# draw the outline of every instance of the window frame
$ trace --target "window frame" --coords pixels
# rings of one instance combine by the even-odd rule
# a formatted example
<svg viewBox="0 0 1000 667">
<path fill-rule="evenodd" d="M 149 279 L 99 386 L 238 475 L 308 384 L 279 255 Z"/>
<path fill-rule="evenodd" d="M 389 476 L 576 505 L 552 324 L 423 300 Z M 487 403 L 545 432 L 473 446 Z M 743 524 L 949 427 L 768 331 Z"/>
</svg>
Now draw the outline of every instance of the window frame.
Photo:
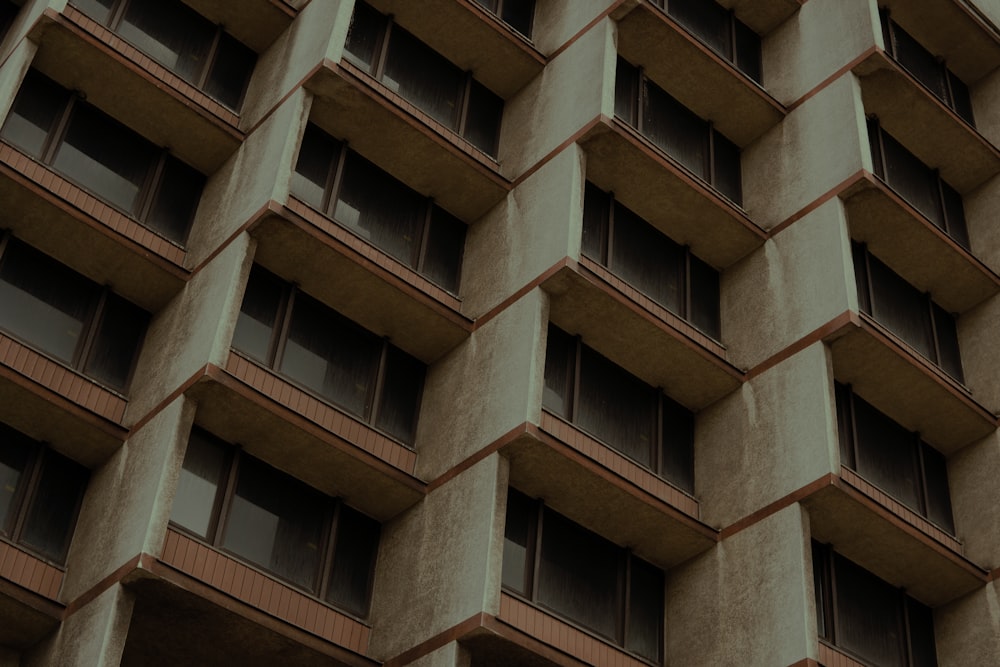
<svg viewBox="0 0 1000 667">
<path fill-rule="evenodd" d="M 282 290 L 275 323 L 271 330 L 266 359 L 261 359 L 252 353 L 241 349 L 231 342 L 232 349 L 259 362 L 269 370 L 325 403 L 363 422 L 366 426 L 412 450 L 414 443 L 377 426 L 380 405 L 385 395 L 385 379 L 388 373 L 388 362 L 391 352 L 395 350 L 420 364 L 423 373 L 419 380 L 419 390 L 414 399 L 414 413 L 409 429 L 415 440 L 426 382 L 426 364 L 392 344 L 388 337 L 376 335 L 301 289 L 299 285 L 285 280 L 261 266 L 255 263 L 252 270 L 265 274 L 263 278 L 281 286 Z M 380 349 L 376 372 L 367 395 L 365 414 L 358 414 L 327 396 L 305 385 L 299 379 L 280 370 L 281 364 L 287 343 L 297 295 L 302 295 L 314 301 L 348 326 L 355 329 L 364 336 L 379 341 Z"/>
<path fill-rule="evenodd" d="M 389 51 L 393 38 L 393 32 L 399 29 L 422 46 L 446 61 L 465 78 L 461 94 L 455 101 L 454 117 L 449 125 L 435 118 L 434 121 L 446 126 L 471 146 L 491 158 L 496 159 L 499 147 L 500 134 L 504 112 L 505 100 L 476 79 L 470 71 L 462 69 L 414 35 L 397 24 L 394 16 L 383 14 L 363 0 L 357 0 L 354 11 L 356 13 L 359 7 L 363 7 L 379 16 L 381 21 L 376 38 L 371 63 L 366 63 L 345 47 L 342 56 L 377 80 L 383 82 Z M 480 147 L 465 136 L 470 114 L 470 101 L 474 84 L 477 85 L 499 100 L 499 113 L 494 131 L 492 144 L 488 147 Z M 422 108 L 420 104 L 401 95 L 422 112 L 433 119 L 433 114 Z M 350 29 L 347 36 L 350 42 Z M 352 14 L 352 30 L 354 18 Z"/>
<path fill-rule="evenodd" d="M 33 350 L 58 364 L 69 368 L 115 394 L 126 396 L 133 380 L 148 331 L 151 317 L 147 311 L 112 291 L 108 285 L 100 285 L 34 247 L 16 238 L 8 231 L 0 229 L 0 270 L 3 266 L 12 244 L 24 246 L 33 252 L 41 254 L 50 261 L 64 267 L 92 286 L 92 290 L 95 294 L 87 308 L 88 314 L 82 321 L 81 335 L 70 361 L 59 360 L 51 353 L 40 348 L 35 341 L 27 340 L 1 327 L 3 334 L 22 342 Z M 115 387 L 106 382 L 91 375 L 86 370 L 91 360 L 105 315 L 108 311 L 108 301 L 116 299 L 124 302 L 146 316 L 142 326 L 143 331 L 137 340 L 125 379 L 121 387 Z"/>
<path fill-rule="evenodd" d="M 527 518 L 528 522 L 528 532 L 524 563 L 525 577 L 523 590 L 517 590 L 501 580 L 501 589 L 507 593 L 546 610 L 585 632 L 612 643 L 631 655 L 639 657 L 642 661 L 653 664 L 662 664 L 665 650 L 665 591 L 666 574 L 661 568 L 635 555 L 631 549 L 619 546 L 551 508 L 540 498 L 533 498 L 509 486 L 505 512 L 505 543 L 506 539 L 506 525 L 510 517 L 512 496 L 519 502 L 534 506 Z M 539 593 L 545 534 L 545 517 L 547 513 L 555 515 L 556 519 L 571 525 L 574 530 L 604 542 L 617 553 L 617 569 L 615 573 L 617 584 L 616 636 L 612 637 L 599 630 L 593 628 L 541 600 Z M 660 591 L 658 613 L 657 657 L 653 658 L 632 651 L 627 645 L 631 619 L 631 596 L 633 560 L 639 560 L 648 567 L 656 570 L 663 578 L 664 588 Z"/>
<path fill-rule="evenodd" d="M 378 550 L 381 545 L 381 523 L 361 512 L 346 505 L 341 498 L 328 495 L 257 457 L 250 455 L 239 444 L 231 444 L 197 425 L 192 428 L 185 450 L 185 457 L 192 438 L 201 438 L 224 450 L 224 460 L 207 530 L 203 536 L 170 518 L 168 523 L 171 528 L 255 568 L 291 587 L 303 592 L 320 602 L 363 621 L 370 612 Z M 246 459 L 252 459 L 256 464 L 265 466 L 270 474 L 278 474 L 292 480 L 310 492 L 323 497 L 321 542 L 316 570 L 312 573 L 313 585 L 307 588 L 265 565 L 227 548 L 224 544 L 242 468 Z M 328 598 L 338 538 L 337 532 L 344 507 L 378 524 L 380 532 L 366 582 L 367 595 L 365 610 L 351 609 Z"/>
<path fill-rule="evenodd" d="M 259 56 L 256 52 L 234 36 L 226 31 L 221 24 L 214 24 L 210 20 L 199 14 L 206 24 L 213 26 L 214 34 L 203 64 L 197 77 L 193 80 L 186 79 L 170 67 L 163 66 L 226 108 L 238 113 L 243 105 Z M 241 89 L 237 97 L 238 101 L 233 107 L 229 105 L 208 92 L 207 85 L 213 68 L 218 57 L 220 44 L 224 34 L 254 54 L 254 62 L 248 73 Z M 113 0 L 106 22 L 91 18 L 121 38 L 119 33 L 122 22 L 133 0 Z M 140 47 L 132 45 L 152 60 L 157 60 Z M 85 11 L 70 0 L 70 4 L 89 17 Z"/>
<path fill-rule="evenodd" d="M 515 32 L 530 41 L 532 37 L 536 7 L 537 7 L 535 0 L 522 0 L 530 3 L 531 9 L 527 28 L 527 32 L 522 31 L 503 18 L 505 5 L 511 2 L 515 2 L 519 0 L 474 0 L 475 3 L 496 17 L 507 26 Z"/>
<path fill-rule="evenodd" d="M 543 409 L 557 415 L 624 457 L 657 476 L 684 493 L 693 494 L 695 481 L 694 440 L 695 414 L 667 395 L 662 388 L 653 387 L 582 342 L 582 336 L 569 334 L 549 322 L 546 346 L 546 369 L 549 362 L 549 354 L 566 354 L 568 375 L 565 400 L 567 404 L 565 411 L 546 405 L 543 392 Z M 584 354 L 589 352 L 626 374 L 646 391 L 652 408 L 651 440 L 649 445 L 650 455 L 650 466 L 628 455 L 626 450 L 614 443 L 589 431 L 580 424 L 581 380 Z M 683 470 L 668 470 L 664 448 L 674 449 L 679 446 L 672 438 L 668 446 L 664 423 L 668 410 L 675 413 L 683 411 L 683 415 L 688 421 L 689 437 L 684 445 L 684 458 L 690 460 L 690 466 Z M 564 336 L 572 342 L 567 350 L 554 349 L 553 329 L 557 336 Z"/>
<path fill-rule="evenodd" d="M 10 513 L 7 526 L 0 524 L 0 538 L 44 561 L 63 570 L 75 532 L 83 502 L 89 483 L 90 471 L 80 464 L 57 452 L 45 442 L 35 440 L 29 436 L 5 424 L 0 421 L 0 439 L 18 439 L 27 451 L 26 464 L 11 500 Z M 68 532 L 64 535 L 57 559 L 43 553 L 24 541 L 25 525 L 39 495 L 42 476 L 54 456 L 68 461 L 81 470 L 86 471 L 79 480 L 81 487 L 71 511 Z"/>
<path fill-rule="evenodd" d="M 892 422 L 908 433 L 911 447 L 910 456 L 913 462 L 912 471 L 918 484 L 918 507 L 913 507 L 885 489 L 886 493 L 914 511 L 926 520 L 951 535 L 955 535 L 954 517 L 950 496 L 950 483 L 946 496 L 937 500 L 947 506 L 949 523 L 945 525 L 930 516 L 931 498 L 931 485 L 928 480 L 928 471 L 933 464 L 927 460 L 926 447 L 935 450 L 944 458 L 943 454 L 923 439 L 918 432 L 907 430 L 875 407 L 855 394 L 851 385 L 835 382 L 835 393 L 838 422 L 838 441 L 840 446 L 841 464 L 852 470 L 880 488 L 884 487 L 859 469 L 858 461 L 861 457 L 861 449 L 879 448 L 879 443 L 868 441 L 862 437 L 858 427 L 856 401 L 862 401 L 872 410 L 877 412 L 887 420 Z M 947 466 L 939 472 L 947 480 Z"/>
<path fill-rule="evenodd" d="M 831 544 L 822 544 L 814 539 L 811 543 L 814 593 L 816 599 L 817 621 L 817 633 L 820 640 L 851 656 L 856 657 L 867 664 L 868 658 L 853 651 L 839 644 L 840 627 L 843 623 L 837 590 L 837 564 L 838 559 L 880 581 L 889 590 L 895 591 L 897 598 L 897 615 L 902 624 L 898 649 L 899 655 L 907 667 L 915 666 L 913 633 L 910 616 L 910 605 L 918 605 L 932 614 L 932 609 L 906 594 L 905 590 L 892 585 L 836 552 Z M 935 653 L 932 657 L 935 665 L 937 664 L 936 643 L 935 641 Z M 923 656 L 920 660 L 926 660 L 927 656 Z"/>
</svg>

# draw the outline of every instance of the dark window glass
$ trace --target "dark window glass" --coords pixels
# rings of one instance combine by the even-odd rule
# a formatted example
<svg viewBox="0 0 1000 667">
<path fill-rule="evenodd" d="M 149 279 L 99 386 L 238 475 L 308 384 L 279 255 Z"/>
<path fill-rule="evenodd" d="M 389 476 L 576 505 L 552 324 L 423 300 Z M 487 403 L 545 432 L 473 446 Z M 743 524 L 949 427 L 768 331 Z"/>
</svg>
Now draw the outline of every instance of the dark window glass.
<svg viewBox="0 0 1000 667">
<path fill-rule="evenodd" d="M 327 600 L 360 616 L 366 615 L 371 594 L 371 582 L 377 556 L 380 532 L 379 523 L 346 506 L 340 506 L 334 557 L 327 596 Z"/>
<path fill-rule="evenodd" d="M 971 248 L 966 225 L 964 207 L 961 195 L 944 181 L 940 181 L 946 224 L 946 231 L 962 246 L 967 249 Z"/>
<path fill-rule="evenodd" d="M 761 51 L 761 41 L 759 36 L 739 20 L 734 20 L 735 26 L 734 32 L 735 38 L 735 65 L 755 82 L 762 82 Z"/>
<path fill-rule="evenodd" d="M 0 328 L 46 354 L 83 371 L 87 375 L 113 389 L 124 390 L 142 340 L 148 320 L 148 314 L 135 306 L 109 293 L 103 294 L 99 286 L 72 270 L 16 240 L 10 239 L 0 259 Z M 88 349 L 83 348 L 88 335 L 94 338 Z"/>
<path fill-rule="evenodd" d="M 233 339 L 232 346 L 322 397 L 401 441 L 411 442 L 415 436 L 416 423 L 426 367 L 423 363 L 256 265 L 251 272 Z"/>
<path fill-rule="evenodd" d="M 508 24 L 524 36 L 530 37 L 531 33 L 535 4 L 535 0 L 503 0 L 501 15 L 502 20 Z"/>
<path fill-rule="evenodd" d="M 503 100 L 444 57 L 365 3 L 358 0 L 345 46 L 346 56 L 366 69 L 389 88 L 409 101 L 440 123 L 457 132 L 479 149 L 491 155 L 496 153 L 503 104 Z M 383 40 L 387 40 L 387 45 L 383 50 Z M 515 12 L 512 18 L 519 20 Z"/>
<path fill-rule="evenodd" d="M 936 647 L 934 639 L 933 616 L 931 609 L 912 598 L 906 597 L 906 614 L 909 632 L 911 663 L 912 667 L 937 667 L 936 652 Z"/>
<path fill-rule="evenodd" d="M 720 134 L 712 131 L 713 153 L 713 164 L 714 172 L 711 180 L 719 191 L 733 201 L 738 203 L 742 201 L 742 195 L 740 161 L 740 151 L 738 147 Z"/>
<path fill-rule="evenodd" d="M 615 115 L 634 127 L 639 127 L 638 108 L 640 96 L 640 73 L 638 69 L 620 58 L 617 63 L 615 85 Z"/>
<path fill-rule="evenodd" d="M 830 569 L 828 561 L 829 551 L 813 541 L 811 550 L 813 569 L 813 577 L 818 636 L 828 640 L 832 640 L 832 620 L 830 613 L 832 602 L 830 598 L 830 586 L 828 580 Z"/>
<path fill-rule="evenodd" d="M 25 77 L 24 81 L 1 132 L 3 138 L 35 158 L 41 158 L 49 135 L 62 115 L 70 96 L 68 92 L 49 79 L 31 70 Z"/>
<path fill-rule="evenodd" d="M 630 585 L 628 626 L 625 644 L 626 648 L 654 662 L 659 662 L 662 643 L 664 574 L 661 570 L 635 557 L 630 557 Z"/>
<path fill-rule="evenodd" d="M 233 109 L 238 107 L 256 61 L 256 54 L 210 21 L 197 13 L 180 0 L 72 0 L 74 4 L 95 20 L 103 24 L 151 58 L 190 83 L 201 88 L 218 101 Z"/>
<path fill-rule="evenodd" d="M 409 188 L 354 152 L 348 151 L 338 142 L 314 125 L 309 124 L 304 135 L 291 186 L 294 195 L 322 211 L 340 224 L 449 291 L 457 294 L 467 227 L 462 221 Z M 341 161 L 341 151 L 346 151 L 346 157 Z"/>
<path fill-rule="evenodd" d="M 835 554 L 835 591 L 838 612 L 837 645 L 842 647 L 878 665 L 893 666 L 905 666 L 905 658 L 902 652 L 904 644 L 901 601 L 901 594 L 883 581 L 849 561 Z"/>
<path fill-rule="evenodd" d="M 338 314 L 305 294 L 297 293 L 279 370 L 283 373 L 354 414 L 363 416 L 367 414 L 380 353 L 380 346 L 378 340 Z"/>
<path fill-rule="evenodd" d="M 921 442 L 921 453 L 923 460 L 923 469 L 926 486 L 926 515 L 928 519 L 950 532 L 954 534 L 954 525 L 947 474 L 947 463 L 945 457 L 939 452 L 925 443 Z"/>
<path fill-rule="evenodd" d="M 226 33 L 222 33 L 219 38 L 219 42 L 214 60 L 210 67 L 205 85 L 205 92 L 232 109 L 239 108 L 245 90 L 248 85 L 256 60 L 256 53 Z"/>
<path fill-rule="evenodd" d="M 646 105 L 644 111 L 645 128 L 643 132 L 654 143 L 701 178 L 708 180 L 708 124 L 660 88 L 647 83 Z"/>
<path fill-rule="evenodd" d="M 927 298 L 881 262 L 870 257 L 869 263 L 872 309 L 873 317 L 913 347 L 922 355 L 929 359 L 935 359 L 930 322 L 930 316 Z"/>
<path fill-rule="evenodd" d="M 693 490 L 693 417 L 688 410 L 551 324 L 548 329 L 543 407 L 574 423 L 617 450 L 687 491 Z"/>
<path fill-rule="evenodd" d="M 937 226 L 944 229 L 944 223 L 935 173 L 920 161 L 889 135 L 882 132 L 882 143 L 886 159 L 885 172 L 886 181 L 905 199 L 933 222 Z"/>
<path fill-rule="evenodd" d="M 905 68 L 933 92 L 941 100 L 947 101 L 947 84 L 945 78 L 945 71 L 938 59 L 925 49 L 914 39 L 897 25 L 893 25 L 892 33 L 895 39 L 895 57 Z"/>
<path fill-rule="evenodd" d="M 0 533 L 44 558 L 57 563 L 64 562 L 81 500 L 90 473 L 82 466 L 34 441 L 8 426 L 0 424 Z"/>
<path fill-rule="evenodd" d="M 631 285 L 711 336 L 719 338 L 720 332 L 718 272 L 628 209 L 615 201 L 612 196 L 587 183 L 585 193 L 581 250 L 583 254 L 607 267 Z"/>
<path fill-rule="evenodd" d="M 545 511 L 537 590 L 538 602 L 609 638 L 616 638 L 620 635 L 621 580 L 621 551 L 610 542 L 572 523 L 557 513 Z"/>
<path fill-rule="evenodd" d="M 236 488 L 229 512 L 222 546 L 248 560 L 259 564 L 294 583 L 307 588 L 315 586 L 320 562 L 326 504 L 322 495 L 294 479 L 254 459 L 247 457 L 242 459 Z"/>
<path fill-rule="evenodd" d="M 367 614 L 381 528 L 377 522 L 337 502 L 298 480 L 195 429 L 189 441 L 171 515 L 171 522 L 197 535 L 210 544 L 221 547 L 248 561 L 268 570 L 348 612 L 361 616 Z M 235 486 L 229 482 L 235 473 Z"/>
<path fill-rule="evenodd" d="M 947 70 L 947 74 L 948 82 L 952 97 L 952 105 L 957 114 L 971 124 L 975 124 L 971 99 L 969 90 L 965 83 L 962 81 L 949 70 Z"/>
<path fill-rule="evenodd" d="M 503 586 L 605 637 L 632 652 L 657 663 L 661 661 L 663 636 L 664 576 L 662 571 L 535 501 L 512 489 L 508 489 L 503 565 Z"/>
<path fill-rule="evenodd" d="M 732 60 L 730 15 L 728 11 L 713 2 L 706 2 L 706 0 L 667 0 L 668 13 L 680 23 L 725 58 Z"/>
<path fill-rule="evenodd" d="M 213 522 L 224 488 L 224 480 L 229 468 L 229 455 L 226 447 L 194 429 L 190 437 L 175 495 L 170 520 L 204 539 L 212 539 Z"/>
<path fill-rule="evenodd" d="M 167 158 L 164 162 L 158 189 L 154 198 L 150 212 L 146 218 L 147 226 L 165 237 L 181 244 L 187 236 L 188 229 L 195 213 L 205 181 L 202 174 L 173 158 Z"/>
<path fill-rule="evenodd" d="M 955 318 L 935 303 L 931 302 L 934 328 L 938 344 L 938 359 L 941 366 L 945 371 L 957 379 L 961 379 L 964 377 L 959 350 L 959 345 Z"/>
<path fill-rule="evenodd" d="M 148 321 L 148 314 L 132 304 L 114 295 L 109 295 L 106 300 L 95 338 L 84 371 L 88 375 L 112 387 L 124 387 L 128 384 L 129 376 L 145 333 Z"/>
<path fill-rule="evenodd" d="M 31 501 L 21 536 L 23 543 L 49 559 L 61 562 L 65 557 L 76 516 L 78 505 L 83 495 L 89 472 L 77 463 L 52 452 L 46 452 L 42 459 L 42 467 L 37 489 Z"/>
</svg>

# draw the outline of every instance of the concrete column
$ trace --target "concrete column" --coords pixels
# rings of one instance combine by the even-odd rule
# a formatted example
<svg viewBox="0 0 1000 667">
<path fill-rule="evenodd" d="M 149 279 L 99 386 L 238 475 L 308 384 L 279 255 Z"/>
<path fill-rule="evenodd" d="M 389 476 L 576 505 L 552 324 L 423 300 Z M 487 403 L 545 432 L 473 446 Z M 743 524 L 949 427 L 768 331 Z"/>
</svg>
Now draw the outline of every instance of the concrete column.
<svg viewBox="0 0 1000 667">
<path fill-rule="evenodd" d="M 52 635 L 22 656 L 21 667 L 114 667 L 120 664 L 134 603 L 134 597 L 119 585 L 114 585 L 95 599 L 69 616 Z"/>
</svg>

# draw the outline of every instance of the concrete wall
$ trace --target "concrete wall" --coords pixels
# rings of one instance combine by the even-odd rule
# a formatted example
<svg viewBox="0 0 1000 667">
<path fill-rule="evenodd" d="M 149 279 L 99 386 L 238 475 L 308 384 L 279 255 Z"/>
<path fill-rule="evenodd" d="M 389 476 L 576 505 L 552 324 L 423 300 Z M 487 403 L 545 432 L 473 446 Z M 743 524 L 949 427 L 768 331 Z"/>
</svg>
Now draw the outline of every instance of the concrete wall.
<svg viewBox="0 0 1000 667">
<path fill-rule="evenodd" d="M 115 667 L 119 665 L 127 634 L 134 600 L 131 594 L 116 584 L 67 618 L 52 635 L 22 656 L 22 667 Z"/>
<path fill-rule="evenodd" d="M 315 68 L 326 59 L 336 62 L 340 62 L 354 6 L 353 0 L 324 0 L 320 2 L 310 2 L 268 50 L 260 56 L 246 96 L 248 102 L 241 113 L 241 129 L 248 130 L 256 126 Z"/>
<path fill-rule="evenodd" d="M 702 520 L 717 528 L 723 528 L 831 472 L 840 472 L 832 377 L 828 351 L 822 343 L 814 344 L 743 385 L 740 389 L 697 414 L 695 439 L 695 495 L 699 498 Z"/>
<path fill-rule="evenodd" d="M 996 632 L 1000 624 L 1000 580 L 996 580 L 958 600 L 934 611 L 934 628 L 939 667 L 966 667 L 972 665 L 1000 665 L 1000 633 Z"/>
<path fill-rule="evenodd" d="M 1000 295 L 995 295 L 971 310 L 960 315 L 957 320 L 959 344 L 966 385 L 972 392 L 975 399 L 994 413 L 1000 412 L 1000 384 L 996 380 L 996 370 L 1000 365 L 1000 352 L 996 344 L 996 333 L 1000 317 Z"/>
<path fill-rule="evenodd" d="M 1000 209 L 1000 176 L 994 176 L 976 189 L 963 195 L 963 202 L 970 239 L 970 245 L 975 256 L 995 272 L 1000 272 L 1000 225 L 996 225 L 996 211 Z"/>
<path fill-rule="evenodd" d="M 778 125 L 767 132 L 758 140 L 743 150 L 742 157 L 744 208 L 757 224 L 768 230 L 786 220 L 860 170 L 873 170 L 859 83 L 853 75 L 846 74 L 795 109 Z"/>
<path fill-rule="evenodd" d="M 1000 478 L 1000 434 L 995 432 L 986 438 L 962 449 L 948 460 L 948 473 L 956 535 L 964 543 L 964 555 L 978 565 L 992 569 L 1000 567 L 1000 489 L 995 481 Z"/>
<path fill-rule="evenodd" d="M 1000 117 L 994 112 L 1000 102 L 1000 68 L 985 76 L 970 87 L 970 93 L 973 109 L 973 115 L 976 121 L 976 129 L 994 145 L 1000 144 Z"/>
<path fill-rule="evenodd" d="M 37 50 L 37 44 L 29 40 L 21 40 L 12 50 L 7 53 L 7 57 L 0 66 L 0 126 L 2 126 L 8 115 L 23 79 L 29 68 Z"/>
<path fill-rule="evenodd" d="M 607 0 L 548 0 L 544 2 L 536 2 L 532 40 L 537 48 L 545 55 L 550 55 L 576 35 L 606 10 L 609 4 Z"/>
<path fill-rule="evenodd" d="M 545 337 L 547 322 L 547 299 L 540 289 L 535 289 L 478 329 L 459 346 L 430 368 L 426 378 L 416 441 L 418 453 L 417 477 L 431 480 L 524 422 L 537 423 L 540 418 L 541 394 L 543 384 Z"/>
<path fill-rule="evenodd" d="M 471 667 L 471 654 L 457 642 L 452 642 L 410 663 L 410 667 Z"/>
<path fill-rule="evenodd" d="M 21 41 L 25 39 L 29 31 L 46 9 L 51 9 L 56 12 L 62 12 L 66 7 L 68 0 L 26 0 L 23 5 L 18 15 L 0 46 L 0 63 L 4 63 L 10 56 L 12 50 L 20 45 Z"/>
<path fill-rule="evenodd" d="M 465 270 L 462 282 L 463 312 L 470 317 L 480 316 L 567 256 L 578 260 L 582 232 L 584 163 L 585 157 L 578 145 L 572 144 L 518 186 L 499 204 L 469 228 L 463 262 Z"/>
<path fill-rule="evenodd" d="M 791 665 L 807 657 L 817 659 L 817 635 L 807 514 L 796 503 L 719 543 L 715 548 L 670 571 L 667 581 L 666 602 L 666 663 L 672 665 Z"/>
<path fill-rule="evenodd" d="M 614 43 L 614 23 L 609 19 L 604 19 L 551 61 L 540 76 L 536 77 L 518 93 L 506 102 L 500 140 L 499 160 L 503 174 L 509 178 L 516 178 L 590 121 L 601 115 L 612 116 L 614 108 L 614 76 L 617 58 Z"/>
<path fill-rule="evenodd" d="M 433 491 L 419 504 L 398 518 L 384 525 L 375 576 L 375 587 L 370 618 L 373 627 L 369 655 L 378 660 L 386 660 L 482 612 L 498 614 L 503 533 L 503 508 L 506 501 L 506 466 L 498 454 L 494 454 Z M 436 660 L 429 664 L 442 664 Z"/>
<path fill-rule="evenodd" d="M 194 415 L 194 406 L 182 397 L 176 400 L 128 439 L 107 462 L 92 472 L 80 513 L 67 561 L 67 569 L 61 592 L 63 602 L 71 602 L 141 552 L 159 554 L 165 536 L 173 490 Z M 169 485 L 169 494 L 163 493 Z"/>
<path fill-rule="evenodd" d="M 877 4 L 872 0 L 808 0 L 791 18 L 765 37 L 762 46 L 764 85 L 768 92 L 782 103 L 788 105 L 795 102 L 872 46 L 883 46 Z"/>
<path fill-rule="evenodd" d="M 238 316 L 246 281 L 252 260 L 252 240 L 244 233 L 193 277 L 180 293 L 152 320 L 143 344 L 133 381 L 133 387 L 124 422 L 130 424 L 141 418 L 190 378 L 207 363 L 224 364 Z"/>
<path fill-rule="evenodd" d="M 833 198 L 768 240 L 763 246 L 721 274 L 721 307 L 728 361 L 742 368 L 752 368 L 849 309 L 856 311 L 858 307 L 849 234 L 844 206 L 839 199 Z"/>
</svg>

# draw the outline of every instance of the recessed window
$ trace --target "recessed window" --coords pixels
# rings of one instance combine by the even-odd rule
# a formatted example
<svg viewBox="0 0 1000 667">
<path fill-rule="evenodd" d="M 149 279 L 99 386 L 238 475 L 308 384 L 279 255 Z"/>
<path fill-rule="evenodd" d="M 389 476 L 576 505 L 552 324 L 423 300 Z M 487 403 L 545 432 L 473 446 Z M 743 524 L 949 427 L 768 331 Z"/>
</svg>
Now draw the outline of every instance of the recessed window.
<svg viewBox="0 0 1000 667">
<path fill-rule="evenodd" d="M 945 457 L 914 432 L 910 432 L 852 392 L 850 387 L 837 383 L 836 390 L 840 450 L 842 464 L 856 472 L 913 510 L 952 534 L 954 530 Z"/>
<path fill-rule="evenodd" d="M 960 382 L 964 381 L 955 317 L 932 300 L 929 294 L 920 292 L 870 253 L 865 245 L 854 242 L 853 249 L 855 272 L 861 310 L 871 316 L 923 356 L 939 366 L 946 372 Z"/>
<path fill-rule="evenodd" d="M 975 125 L 969 89 L 946 65 L 944 61 L 927 50 L 916 40 L 891 19 L 887 9 L 881 9 L 880 14 L 883 34 L 886 50 L 895 60 L 934 95 L 971 125 Z"/>
<path fill-rule="evenodd" d="M 89 476 L 87 469 L 4 424 L 0 424 L 0 532 L 4 537 L 49 561 L 60 564 L 65 561 L 80 505 Z"/>
<path fill-rule="evenodd" d="M 256 53 L 179 0 L 72 0 L 72 4 L 98 22 L 104 25 L 154 60 L 233 110 L 239 108 L 256 62 Z"/>
<path fill-rule="evenodd" d="M 535 0 L 474 0 L 479 4 L 490 11 L 515 30 L 526 37 L 531 37 L 531 32 L 535 6 Z"/>
<path fill-rule="evenodd" d="M 391 89 L 411 102 L 437 121 L 453 130 L 485 153 L 495 156 L 503 108 L 503 100 L 471 76 L 394 23 L 392 17 L 383 15 L 364 2 L 357 2 L 345 48 L 345 55 Z"/>
<path fill-rule="evenodd" d="M 718 131 L 644 76 L 642 70 L 619 58 L 616 73 L 615 116 L 636 129 L 682 166 L 735 203 L 740 204 L 742 200 L 741 187 L 740 149 Z"/>
<path fill-rule="evenodd" d="M 733 11 L 724 8 L 710 0 L 654 0 L 657 5 L 687 30 L 757 83 L 761 83 L 761 39 L 756 33 L 736 17 Z"/>
<path fill-rule="evenodd" d="M 413 442 L 425 370 L 424 364 L 381 338 L 357 325 L 327 306 L 262 268 L 255 266 L 251 273 L 232 343 L 233 347 L 330 402 L 405 443 Z"/>
<path fill-rule="evenodd" d="M 8 237 L 5 244 L 0 240 L 0 329 L 50 357 L 119 392 L 127 389 L 149 319 L 147 312 L 20 241 Z"/>
<path fill-rule="evenodd" d="M 204 185 L 204 176 L 139 135 L 36 71 L 32 69 L 26 76 L 8 117 L 0 132 L 4 139 L 140 222 L 149 229 L 178 244 L 184 243 Z"/>
<path fill-rule="evenodd" d="M 830 547 L 813 542 L 812 549 L 818 630 L 820 638 L 868 664 L 890 667 L 937 667 L 932 610 L 913 598 L 833 551 Z"/>
<path fill-rule="evenodd" d="M 502 584 L 505 589 L 536 603 L 606 638 L 643 658 L 659 663 L 662 659 L 664 591 L 664 576 L 662 571 L 631 553 L 513 489 L 508 489 L 502 572 Z"/>
<path fill-rule="evenodd" d="M 452 293 L 457 293 L 466 231 L 465 223 L 383 171 L 314 125 L 309 123 L 304 135 L 291 186 L 293 194 L 361 237 Z"/>
<path fill-rule="evenodd" d="M 876 176 L 886 182 L 890 187 L 940 229 L 946 233 L 965 249 L 970 249 L 970 245 L 961 195 L 941 178 L 936 170 L 931 169 L 880 127 L 877 119 L 873 117 L 868 120 L 868 133 Z"/>
<path fill-rule="evenodd" d="M 171 515 L 171 522 L 210 544 L 269 571 L 292 584 L 357 616 L 367 615 L 380 532 L 379 523 L 284 473 L 195 428 L 190 435 Z"/>
<path fill-rule="evenodd" d="M 694 482 L 693 461 L 693 414 L 678 403 L 610 361 L 557 327 L 550 325 L 547 339 L 543 407 L 596 437 L 618 451 L 688 492 L 693 491 Z"/>
<path fill-rule="evenodd" d="M 617 201 L 611 193 L 606 193 L 587 182 L 585 194 L 582 246 L 583 254 L 603 265 L 658 303 L 716 339 L 720 338 L 719 291 L 719 275 L 717 271 L 691 253 L 689 248 L 678 244 Z"/>
</svg>

